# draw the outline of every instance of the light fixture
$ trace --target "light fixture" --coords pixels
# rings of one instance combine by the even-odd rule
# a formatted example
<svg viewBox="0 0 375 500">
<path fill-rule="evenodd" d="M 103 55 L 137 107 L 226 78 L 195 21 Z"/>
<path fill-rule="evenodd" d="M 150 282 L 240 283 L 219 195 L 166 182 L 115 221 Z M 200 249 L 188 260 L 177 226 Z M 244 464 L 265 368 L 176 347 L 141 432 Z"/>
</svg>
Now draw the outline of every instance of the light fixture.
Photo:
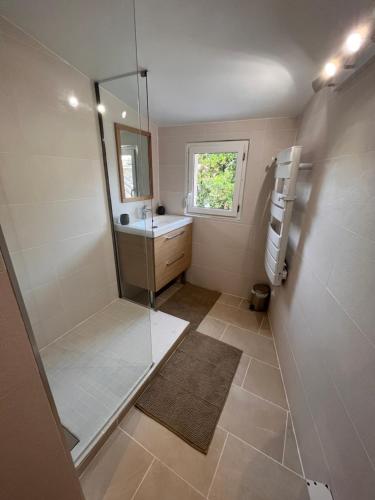
<svg viewBox="0 0 375 500">
<path fill-rule="evenodd" d="M 76 108 L 78 107 L 79 103 L 78 99 L 73 95 L 72 95 L 68 98 L 68 102 L 71 107 Z"/>
<path fill-rule="evenodd" d="M 352 32 L 347 38 L 345 42 L 345 49 L 347 53 L 352 54 L 356 53 L 361 47 L 363 42 L 363 38 L 361 34 L 358 32 Z"/>
<path fill-rule="evenodd" d="M 326 63 L 323 70 L 323 74 L 325 78 L 331 78 L 336 74 L 337 70 L 337 66 L 334 62 L 330 61 Z"/>
<path fill-rule="evenodd" d="M 347 81 L 353 77 L 371 60 L 375 57 L 375 8 L 365 16 L 362 16 L 358 23 L 348 31 L 341 46 L 337 51 L 333 53 L 312 83 L 313 90 L 317 92 L 325 87 L 332 87 L 338 92 Z"/>
<path fill-rule="evenodd" d="M 102 104 L 98 104 L 97 107 L 97 111 L 102 114 L 104 114 L 106 110 L 105 106 Z"/>
<path fill-rule="evenodd" d="M 123 119 L 125 119 L 127 115 L 127 113 L 124 109 L 124 112 L 123 110 L 121 115 Z"/>
</svg>

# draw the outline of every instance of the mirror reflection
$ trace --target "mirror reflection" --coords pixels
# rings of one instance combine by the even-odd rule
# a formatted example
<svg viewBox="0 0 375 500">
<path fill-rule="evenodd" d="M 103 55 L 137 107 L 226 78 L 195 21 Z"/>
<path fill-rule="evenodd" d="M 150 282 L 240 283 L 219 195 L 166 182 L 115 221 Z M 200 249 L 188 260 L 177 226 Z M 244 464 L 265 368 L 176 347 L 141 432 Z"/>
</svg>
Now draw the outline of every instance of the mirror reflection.
<svg viewBox="0 0 375 500">
<path fill-rule="evenodd" d="M 151 133 L 141 130 L 118 123 L 115 123 L 115 129 L 119 179 L 122 202 L 152 199 L 153 194 L 152 183 Z"/>
</svg>

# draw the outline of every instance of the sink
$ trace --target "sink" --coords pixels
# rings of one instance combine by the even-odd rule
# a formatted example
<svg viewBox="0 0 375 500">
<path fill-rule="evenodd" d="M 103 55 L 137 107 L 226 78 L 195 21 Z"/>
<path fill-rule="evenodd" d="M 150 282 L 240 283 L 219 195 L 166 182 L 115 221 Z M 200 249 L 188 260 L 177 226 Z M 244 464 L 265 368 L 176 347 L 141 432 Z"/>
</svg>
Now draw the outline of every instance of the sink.
<svg viewBox="0 0 375 500">
<path fill-rule="evenodd" d="M 171 231 L 192 223 L 192 217 L 176 215 L 162 215 L 160 216 L 156 216 L 152 218 L 148 218 L 145 220 L 140 220 L 128 225 L 122 225 L 115 222 L 115 230 L 117 231 L 126 233 L 146 236 L 151 238 L 155 238 Z"/>
</svg>

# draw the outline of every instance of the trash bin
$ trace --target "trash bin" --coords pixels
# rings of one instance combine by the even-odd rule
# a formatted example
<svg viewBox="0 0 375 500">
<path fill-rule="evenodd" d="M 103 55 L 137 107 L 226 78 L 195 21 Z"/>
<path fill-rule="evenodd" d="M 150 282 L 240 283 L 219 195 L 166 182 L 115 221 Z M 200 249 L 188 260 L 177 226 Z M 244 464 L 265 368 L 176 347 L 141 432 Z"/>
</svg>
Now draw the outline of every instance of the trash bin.
<svg viewBox="0 0 375 500">
<path fill-rule="evenodd" d="M 265 284 L 255 284 L 252 288 L 250 296 L 250 300 L 249 309 L 255 311 L 266 311 L 268 307 L 270 296 L 270 287 Z"/>
</svg>

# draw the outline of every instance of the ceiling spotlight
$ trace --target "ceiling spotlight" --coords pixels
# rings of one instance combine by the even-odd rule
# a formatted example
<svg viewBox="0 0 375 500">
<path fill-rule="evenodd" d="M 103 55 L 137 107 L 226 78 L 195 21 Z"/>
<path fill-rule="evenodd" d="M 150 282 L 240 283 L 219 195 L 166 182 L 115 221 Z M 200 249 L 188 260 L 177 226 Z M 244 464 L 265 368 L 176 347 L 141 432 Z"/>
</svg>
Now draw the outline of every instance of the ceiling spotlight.
<svg viewBox="0 0 375 500">
<path fill-rule="evenodd" d="M 361 34 L 358 32 L 352 32 L 347 38 L 345 42 L 345 47 L 346 51 L 350 54 L 353 54 L 357 52 L 361 47 L 363 42 L 363 38 Z"/>
<path fill-rule="evenodd" d="M 337 71 L 337 67 L 335 63 L 331 62 L 327 62 L 324 67 L 323 73 L 326 78 L 331 78 L 335 75 Z"/>
<path fill-rule="evenodd" d="M 106 110 L 105 106 L 102 104 L 98 104 L 97 107 L 97 111 L 102 114 L 104 114 Z"/>
<path fill-rule="evenodd" d="M 121 115 L 123 119 L 125 119 L 127 115 L 127 113 L 124 109 L 124 112 L 123 110 Z"/>
<path fill-rule="evenodd" d="M 76 108 L 78 107 L 79 103 L 78 99 L 73 95 L 68 98 L 68 102 L 71 107 Z"/>
</svg>

